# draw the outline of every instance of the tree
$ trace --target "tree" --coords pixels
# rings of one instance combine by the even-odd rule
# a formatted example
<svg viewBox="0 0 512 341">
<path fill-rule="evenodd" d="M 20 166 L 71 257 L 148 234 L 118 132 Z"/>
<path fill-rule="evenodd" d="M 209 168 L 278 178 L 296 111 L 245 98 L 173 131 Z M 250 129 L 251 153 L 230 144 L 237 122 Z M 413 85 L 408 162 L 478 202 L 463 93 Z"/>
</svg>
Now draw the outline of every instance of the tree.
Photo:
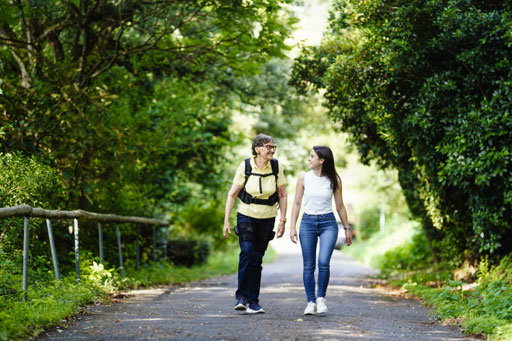
<svg viewBox="0 0 512 341">
<path fill-rule="evenodd" d="M 338 0 L 332 16 L 330 30 L 321 47 L 304 51 L 294 66 L 294 84 L 304 91 L 325 88 L 328 108 L 333 119 L 341 123 L 359 149 L 364 161 L 375 160 L 383 167 L 395 167 L 399 173 L 399 179 L 411 211 L 421 218 L 426 235 L 437 254 L 446 260 L 475 259 L 486 254 L 495 259 L 508 252 L 512 239 L 511 162 L 512 128 L 510 88 L 512 42 L 509 30 L 511 9 L 506 1 L 487 2 L 464 0 L 439 1 L 435 0 L 366 1 Z"/>
<path fill-rule="evenodd" d="M 0 103 L 1 118 L 1 151 L 21 151 L 26 154 L 40 156 L 59 171 L 69 194 L 65 207 L 104 210 L 122 208 L 133 215 L 133 209 L 146 209 L 165 197 L 182 178 L 207 184 L 212 165 L 222 156 L 222 147 L 230 143 L 228 130 L 229 116 L 227 91 L 231 78 L 254 74 L 270 57 L 282 57 L 287 47 L 284 42 L 294 21 L 283 6 L 290 0 L 252 1 L 134 1 L 80 0 L 58 1 L 16 1 L 0 0 L 0 65 L 2 77 Z"/>
</svg>

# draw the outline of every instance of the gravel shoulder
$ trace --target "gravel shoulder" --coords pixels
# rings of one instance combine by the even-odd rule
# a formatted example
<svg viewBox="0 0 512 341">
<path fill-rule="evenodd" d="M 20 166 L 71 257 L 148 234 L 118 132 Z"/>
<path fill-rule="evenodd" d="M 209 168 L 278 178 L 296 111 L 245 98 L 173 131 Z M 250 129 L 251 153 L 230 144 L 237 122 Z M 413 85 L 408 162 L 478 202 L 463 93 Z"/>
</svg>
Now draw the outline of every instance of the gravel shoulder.
<svg viewBox="0 0 512 341">
<path fill-rule="evenodd" d="M 330 313 L 326 317 L 302 315 L 306 302 L 302 281 L 302 261 L 299 247 L 283 239 L 272 242 L 278 253 L 278 259 L 271 264 L 264 264 L 260 302 L 267 313 L 251 315 L 233 310 L 236 285 L 236 275 L 224 276 L 189 284 L 185 286 L 132 291 L 127 293 L 129 297 L 109 306 L 99 305 L 90 307 L 66 329 L 56 329 L 43 333 L 38 339 L 95 340 L 126 339 L 219 340 L 460 340 L 476 340 L 461 333 L 459 329 L 453 326 L 441 324 L 429 317 L 428 312 L 419 302 L 398 297 L 371 287 L 372 281 L 365 277 L 376 272 L 335 251 L 331 263 L 331 279 L 326 298 Z"/>
</svg>

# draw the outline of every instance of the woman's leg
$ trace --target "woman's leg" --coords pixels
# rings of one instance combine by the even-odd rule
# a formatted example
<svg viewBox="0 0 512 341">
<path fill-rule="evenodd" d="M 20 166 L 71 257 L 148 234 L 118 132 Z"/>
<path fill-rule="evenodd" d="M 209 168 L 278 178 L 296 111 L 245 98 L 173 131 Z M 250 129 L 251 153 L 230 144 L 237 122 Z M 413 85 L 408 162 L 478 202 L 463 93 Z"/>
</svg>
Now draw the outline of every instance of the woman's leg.
<svg viewBox="0 0 512 341">
<path fill-rule="evenodd" d="M 306 293 L 307 302 L 315 302 L 315 279 L 314 275 L 316 263 L 317 230 L 316 223 L 314 216 L 304 214 L 302 218 L 299 233 L 299 237 L 302 251 L 303 261 L 303 280 Z"/>
<path fill-rule="evenodd" d="M 240 235 L 239 240 L 240 249 L 238 271 L 238 288 L 236 292 L 236 299 L 243 297 L 247 299 L 249 295 L 250 269 L 251 260 L 254 256 L 254 243 L 251 241 L 244 241 Z M 239 213 L 237 215 L 237 225 L 239 226 L 244 223 L 250 223 L 250 218 Z"/>
<path fill-rule="evenodd" d="M 254 228 L 254 250 L 252 259 L 250 260 L 249 271 L 250 272 L 248 287 L 248 302 L 259 302 L 259 298 L 261 283 L 262 265 L 262 261 L 269 242 L 272 235 L 275 222 L 275 218 L 263 219 L 257 219 L 251 218 L 251 223 Z"/>
<path fill-rule="evenodd" d="M 323 217 L 321 221 L 319 222 L 320 244 L 318 259 L 318 267 L 319 271 L 318 276 L 318 288 L 317 297 L 325 297 L 330 277 L 330 261 L 338 235 L 338 227 L 334 215 L 328 215 Z"/>
</svg>

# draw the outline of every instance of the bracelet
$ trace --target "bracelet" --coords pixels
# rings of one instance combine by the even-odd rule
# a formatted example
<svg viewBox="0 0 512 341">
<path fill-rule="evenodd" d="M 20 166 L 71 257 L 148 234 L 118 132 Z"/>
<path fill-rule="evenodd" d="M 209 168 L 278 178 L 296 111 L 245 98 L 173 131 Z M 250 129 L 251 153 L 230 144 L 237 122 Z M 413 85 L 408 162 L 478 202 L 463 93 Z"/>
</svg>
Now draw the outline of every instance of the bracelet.
<svg viewBox="0 0 512 341">
<path fill-rule="evenodd" d="M 280 222 L 286 222 L 286 218 L 280 218 Z"/>
</svg>

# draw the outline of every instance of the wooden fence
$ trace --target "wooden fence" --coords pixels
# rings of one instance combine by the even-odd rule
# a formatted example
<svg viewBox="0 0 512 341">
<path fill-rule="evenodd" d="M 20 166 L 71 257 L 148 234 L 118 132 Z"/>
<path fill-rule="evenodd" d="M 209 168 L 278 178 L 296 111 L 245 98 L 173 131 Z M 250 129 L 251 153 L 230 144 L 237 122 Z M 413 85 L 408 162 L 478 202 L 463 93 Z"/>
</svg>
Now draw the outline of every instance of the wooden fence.
<svg viewBox="0 0 512 341">
<path fill-rule="evenodd" d="M 51 219 L 73 219 L 75 259 L 75 266 L 77 283 L 80 281 L 80 261 L 79 238 L 79 221 L 92 222 L 98 222 L 99 256 L 100 262 L 103 262 L 103 236 L 102 232 L 103 224 L 111 223 L 115 223 L 120 267 L 121 272 L 124 276 L 124 271 L 123 256 L 121 244 L 121 231 L 118 224 L 123 223 L 132 223 L 137 225 L 136 254 L 136 267 L 138 270 L 140 263 L 140 251 L 139 238 L 141 225 L 148 225 L 153 227 L 153 260 L 156 261 L 156 226 L 165 227 L 166 231 L 170 223 L 168 221 L 142 217 L 122 216 L 111 214 L 104 214 L 89 212 L 81 210 L 66 211 L 58 210 L 47 210 L 40 208 L 35 208 L 28 205 L 21 205 L 17 206 L 0 208 L 0 219 L 12 217 L 23 217 L 24 221 L 23 267 L 23 290 L 25 293 L 25 298 L 28 288 L 28 271 L 29 237 L 30 233 L 29 224 L 29 217 L 37 217 L 46 219 L 51 251 L 55 274 L 57 281 L 60 281 L 60 276 L 55 245 L 52 231 Z M 164 250 L 167 250 L 167 233 L 165 233 L 164 244 Z"/>
</svg>

